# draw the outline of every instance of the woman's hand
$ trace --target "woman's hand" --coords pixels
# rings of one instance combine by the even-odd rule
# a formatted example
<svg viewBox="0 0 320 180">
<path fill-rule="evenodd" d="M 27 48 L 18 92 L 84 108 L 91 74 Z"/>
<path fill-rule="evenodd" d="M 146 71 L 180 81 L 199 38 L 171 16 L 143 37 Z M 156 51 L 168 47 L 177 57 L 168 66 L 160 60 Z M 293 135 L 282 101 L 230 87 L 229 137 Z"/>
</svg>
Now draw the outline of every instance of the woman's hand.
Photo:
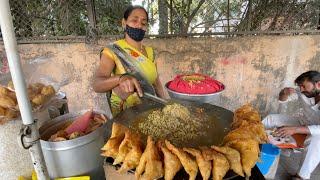
<svg viewBox="0 0 320 180">
<path fill-rule="evenodd" d="M 139 83 L 136 78 L 133 77 L 129 75 L 121 75 L 119 78 L 119 90 L 124 93 L 129 94 L 133 94 L 131 93 L 137 92 L 140 97 L 144 96 L 143 95 L 143 93 Z"/>
</svg>

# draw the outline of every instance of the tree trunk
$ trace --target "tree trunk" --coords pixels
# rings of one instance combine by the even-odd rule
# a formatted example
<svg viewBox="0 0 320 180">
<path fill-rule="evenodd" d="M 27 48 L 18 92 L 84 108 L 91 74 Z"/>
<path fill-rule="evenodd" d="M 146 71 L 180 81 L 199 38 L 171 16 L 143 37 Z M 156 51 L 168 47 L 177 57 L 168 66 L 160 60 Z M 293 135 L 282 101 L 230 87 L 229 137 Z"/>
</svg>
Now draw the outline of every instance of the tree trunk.
<svg viewBox="0 0 320 180">
<path fill-rule="evenodd" d="M 159 17 L 159 34 L 168 34 L 168 9 L 165 1 L 167 0 L 158 0 Z"/>
</svg>

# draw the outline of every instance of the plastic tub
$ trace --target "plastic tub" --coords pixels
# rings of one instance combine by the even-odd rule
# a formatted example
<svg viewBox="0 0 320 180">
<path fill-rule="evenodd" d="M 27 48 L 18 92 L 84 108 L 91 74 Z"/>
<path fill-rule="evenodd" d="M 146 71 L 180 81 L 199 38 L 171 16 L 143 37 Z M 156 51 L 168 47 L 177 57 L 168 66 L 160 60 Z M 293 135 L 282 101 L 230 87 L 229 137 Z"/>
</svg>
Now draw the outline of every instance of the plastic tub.
<svg viewBox="0 0 320 180">
<path fill-rule="evenodd" d="M 271 144 L 263 144 L 262 147 L 260 158 L 261 162 L 259 162 L 256 164 L 263 175 L 266 175 L 271 167 L 275 159 L 279 156 L 280 152 L 280 149 L 277 147 Z"/>
</svg>

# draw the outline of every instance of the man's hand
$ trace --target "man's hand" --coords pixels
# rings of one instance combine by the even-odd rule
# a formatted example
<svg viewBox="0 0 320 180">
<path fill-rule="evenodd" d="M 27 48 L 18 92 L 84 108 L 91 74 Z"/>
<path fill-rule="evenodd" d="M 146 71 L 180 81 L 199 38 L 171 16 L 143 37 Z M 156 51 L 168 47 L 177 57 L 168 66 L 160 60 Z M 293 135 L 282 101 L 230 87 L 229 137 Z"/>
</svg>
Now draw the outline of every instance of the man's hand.
<svg viewBox="0 0 320 180">
<path fill-rule="evenodd" d="M 308 128 L 304 126 L 290 126 L 286 127 L 283 127 L 279 128 L 275 131 L 275 135 L 281 137 L 286 137 L 296 134 L 310 134 L 310 132 Z"/>
<path fill-rule="evenodd" d="M 296 130 L 298 127 L 280 127 L 282 128 L 278 128 L 275 132 L 275 135 L 279 137 L 287 137 L 297 133 Z"/>
<path fill-rule="evenodd" d="M 286 101 L 290 95 L 294 93 L 295 91 L 295 89 L 293 88 L 287 87 L 283 89 L 282 89 L 279 94 L 279 100 L 282 101 Z"/>
</svg>

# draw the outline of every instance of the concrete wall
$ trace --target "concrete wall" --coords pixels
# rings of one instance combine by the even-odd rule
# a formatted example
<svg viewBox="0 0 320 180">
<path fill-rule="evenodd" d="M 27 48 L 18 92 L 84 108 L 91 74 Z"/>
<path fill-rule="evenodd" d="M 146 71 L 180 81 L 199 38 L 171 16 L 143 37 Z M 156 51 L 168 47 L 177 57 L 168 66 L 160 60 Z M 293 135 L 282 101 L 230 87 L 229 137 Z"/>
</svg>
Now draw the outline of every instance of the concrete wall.
<svg viewBox="0 0 320 180">
<path fill-rule="evenodd" d="M 320 35 L 310 35 L 308 36 L 261 36 L 226 38 L 184 38 L 158 39 L 146 40 L 145 43 L 154 47 L 156 51 L 158 70 L 163 84 L 173 78 L 176 74 L 194 72 L 207 74 L 221 81 L 226 85 L 226 89 L 223 93 L 221 105 L 229 109 L 233 110 L 242 104 L 250 102 L 259 109 L 262 115 L 272 112 L 276 112 L 278 108 L 277 96 L 280 89 L 286 86 L 292 86 L 294 78 L 308 69 L 320 70 L 319 60 L 320 56 Z M 91 87 L 94 72 L 99 62 L 99 50 L 109 42 L 104 41 L 94 45 L 90 45 L 82 43 L 50 44 L 27 44 L 19 45 L 19 50 L 23 63 L 29 62 L 31 60 L 37 58 L 48 58 L 52 63 L 40 71 L 43 73 L 48 73 L 58 80 L 67 77 L 72 77 L 69 84 L 60 89 L 66 92 L 69 100 L 69 106 L 71 111 L 92 107 L 90 106 L 106 109 L 106 100 L 103 94 L 96 94 Z M 3 49 L 0 45 L 0 57 L 3 57 Z"/>
</svg>

